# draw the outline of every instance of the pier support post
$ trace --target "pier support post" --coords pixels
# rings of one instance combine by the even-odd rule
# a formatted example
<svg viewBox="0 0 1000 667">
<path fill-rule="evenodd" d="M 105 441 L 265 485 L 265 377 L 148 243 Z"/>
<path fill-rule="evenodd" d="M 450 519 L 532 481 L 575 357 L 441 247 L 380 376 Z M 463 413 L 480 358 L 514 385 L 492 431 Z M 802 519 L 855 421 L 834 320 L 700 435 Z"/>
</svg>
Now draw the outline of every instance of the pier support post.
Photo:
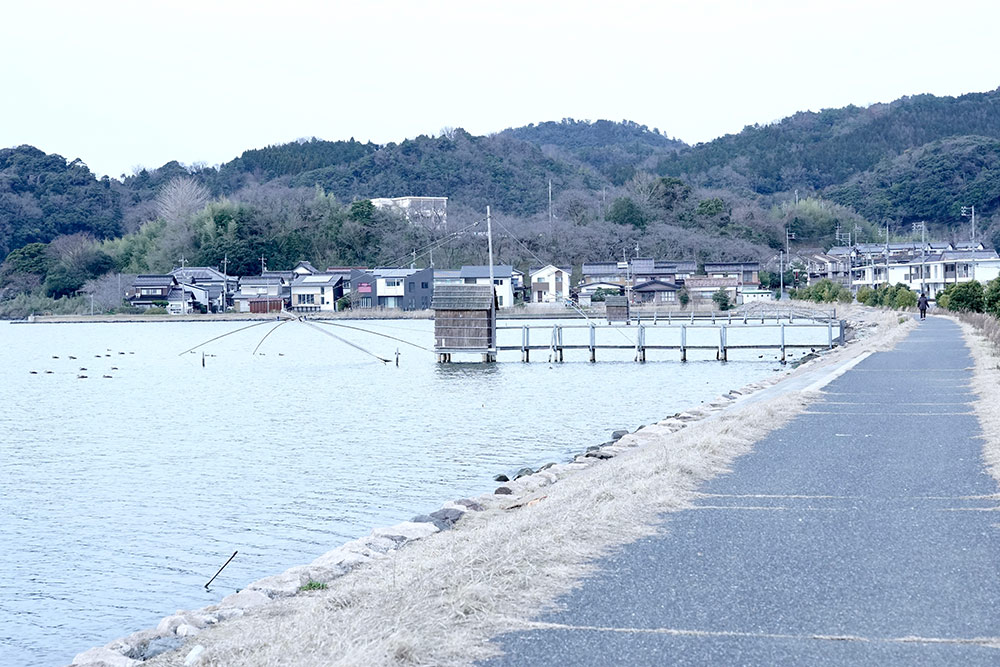
<svg viewBox="0 0 1000 667">
<path fill-rule="evenodd" d="M 833 329 L 832 320 L 828 322 L 828 349 L 833 349 Z"/>
<path fill-rule="evenodd" d="M 530 361 L 530 329 L 527 325 L 522 328 L 522 362 L 526 363 Z"/>
<path fill-rule="evenodd" d="M 646 351 L 644 337 L 645 339 L 645 327 L 640 324 L 637 332 L 636 355 L 637 361 L 645 363 L 646 359 Z"/>
<path fill-rule="evenodd" d="M 590 339 L 589 346 L 590 358 L 590 362 L 592 363 L 596 362 L 596 332 L 595 325 L 591 323 L 590 328 Z"/>
<path fill-rule="evenodd" d="M 839 320 L 839 345 L 843 346 L 845 344 L 846 328 L 846 320 Z"/>
<path fill-rule="evenodd" d="M 780 325 L 780 361 L 783 365 L 786 360 L 785 337 L 785 323 L 782 322 Z"/>
<path fill-rule="evenodd" d="M 687 332 L 686 325 L 682 324 L 680 329 L 681 337 L 680 349 L 681 355 L 681 362 L 687 362 L 686 355 L 687 349 L 686 342 Z"/>
<path fill-rule="evenodd" d="M 721 361 L 728 361 L 727 356 L 728 353 L 727 348 L 727 329 L 726 325 L 721 325 L 720 329 L 719 350 L 716 358 Z"/>
</svg>

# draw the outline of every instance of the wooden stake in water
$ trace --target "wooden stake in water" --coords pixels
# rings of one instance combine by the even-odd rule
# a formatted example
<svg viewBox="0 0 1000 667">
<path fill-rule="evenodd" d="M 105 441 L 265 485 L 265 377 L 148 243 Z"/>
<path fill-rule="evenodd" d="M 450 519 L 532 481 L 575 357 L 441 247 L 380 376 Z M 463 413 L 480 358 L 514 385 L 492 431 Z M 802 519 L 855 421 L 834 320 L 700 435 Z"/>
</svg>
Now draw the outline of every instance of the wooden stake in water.
<svg viewBox="0 0 1000 667">
<path fill-rule="evenodd" d="M 228 564 L 234 559 L 238 552 L 239 551 L 235 551 L 232 555 L 215 574 L 204 586 L 207 590 L 209 586 Z"/>
</svg>

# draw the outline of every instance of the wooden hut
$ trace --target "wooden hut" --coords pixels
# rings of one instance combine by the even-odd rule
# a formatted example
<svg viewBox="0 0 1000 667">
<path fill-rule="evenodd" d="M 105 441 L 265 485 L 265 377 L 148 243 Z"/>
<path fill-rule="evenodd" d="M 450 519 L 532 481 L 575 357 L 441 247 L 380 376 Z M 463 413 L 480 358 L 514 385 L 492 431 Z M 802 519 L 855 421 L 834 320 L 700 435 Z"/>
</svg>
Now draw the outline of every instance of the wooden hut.
<svg viewBox="0 0 1000 667">
<path fill-rule="evenodd" d="M 496 300 L 492 285 L 461 285 L 441 285 L 435 287 L 431 306 L 435 317 L 435 350 L 438 362 L 450 362 L 452 353 L 481 354 L 484 362 L 496 362 Z"/>
<path fill-rule="evenodd" d="M 609 323 L 618 322 L 624 322 L 628 323 L 630 319 L 628 298 L 624 296 L 607 296 L 605 300 L 606 310 L 606 316 Z"/>
</svg>

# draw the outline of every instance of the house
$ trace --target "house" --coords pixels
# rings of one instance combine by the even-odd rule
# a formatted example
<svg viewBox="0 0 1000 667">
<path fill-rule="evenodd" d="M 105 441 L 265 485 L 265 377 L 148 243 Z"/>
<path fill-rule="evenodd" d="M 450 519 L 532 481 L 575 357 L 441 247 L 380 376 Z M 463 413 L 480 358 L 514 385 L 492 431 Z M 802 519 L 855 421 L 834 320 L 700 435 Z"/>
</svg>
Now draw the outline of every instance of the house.
<svg viewBox="0 0 1000 667">
<path fill-rule="evenodd" d="M 534 267 L 529 269 L 531 302 L 538 303 L 551 303 L 568 301 L 570 297 L 570 284 L 572 268 L 567 266 L 560 267 L 550 264 L 543 267 Z"/>
<path fill-rule="evenodd" d="M 352 307 L 365 308 L 398 308 L 404 310 L 430 309 L 434 288 L 434 269 L 429 267 L 424 269 L 377 268 L 369 271 L 353 270 L 351 276 Z"/>
<path fill-rule="evenodd" d="M 461 269 L 434 269 L 433 282 L 435 288 L 442 285 L 446 285 L 463 284 L 461 273 L 462 273 Z"/>
<path fill-rule="evenodd" d="M 837 255 L 826 253 L 811 253 L 801 258 L 808 274 L 808 284 L 812 285 L 825 279 L 850 288 L 851 280 L 851 264 L 849 256 Z"/>
<path fill-rule="evenodd" d="M 291 273 L 295 276 L 313 275 L 314 274 L 321 273 L 309 261 L 299 261 L 293 269 Z"/>
<path fill-rule="evenodd" d="M 658 280 L 674 283 L 683 283 L 686 278 L 696 273 L 696 262 L 664 260 L 656 260 L 649 258 L 636 258 L 631 261 L 631 281 L 632 285 Z"/>
<path fill-rule="evenodd" d="M 760 266 L 758 262 L 726 262 L 722 263 L 705 263 L 704 267 L 704 271 L 707 276 L 711 278 L 729 278 L 734 277 L 738 279 L 741 284 L 759 284 L 759 274 Z"/>
<path fill-rule="evenodd" d="M 146 309 L 155 306 L 165 307 L 170 291 L 178 286 L 178 282 L 174 276 L 169 274 L 145 274 L 136 276 L 127 297 L 131 305 L 139 308 Z"/>
<path fill-rule="evenodd" d="M 673 282 L 659 279 L 654 279 L 637 284 L 632 288 L 633 302 L 639 304 L 673 304 L 677 303 L 677 293 L 680 288 L 680 286 Z"/>
<path fill-rule="evenodd" d="M 492 270 L 493 274 L 493 282 L 497 298 L 498 307 L 503 308 L 512 307 L 514 303 L 513 268 L 509 265 L 495 265 Z M 475 284 L 489 284 L 490 278 L 490 269 L 489 265 L 481 266 L 471 265 L 473 266 L 463 266 L 460 271 L 461 283 L 466 285 Z"/>
<path fill-rule="evenodd" d="M 240 279 L 239 289 L 233 296 L 234 309 L 238 312 L 269 313 L 281 311 L 286 302 L 284 293 L 285 285 L 282 276 L 271 273 L 259 276 L 247 276 Z"/>
<path fill-rule="evenodd" d="M 349 295 L 351 290 L 350 283 L 351 272 L 355 270 L 368 271 L 367 267 L 361 266 L 334 266 L 330 267 L 327 267 L 324 273 L 337 275 L 343 279 L 341 284 L 344 295 Z"/>
<path fill-rule="evenodd" d="M 291 284 L 291 310 L 295 312 L 332 312 L 337 310 L 337 302 L 343 295 L 343 279 L 341 275 L 335 274 L 316 273 L 298 276 Z"/>
<path fill-rule="evenodd" d="M 170 271 L 180 285 L 197 285 L 203 287 L 207 287 L 208 293 L 204 302 L 198 301 L 205 306 L 212 312 L 225 312 L 231 306 L 231 296 L 236 292 L 239 281 L 238 277 L 229 276 L 212 267 L 183 267 Z"/>
<path fill-rule="evenodd" d="M 692 276 L 685 281 L 684 287 L 688 292 L 692 303 L 705 302 L 710 302 L 715 294 L 721 289 L 725 291 L 731 303 L 736 303 L 740 279 L 734 276 L 726 277 Z"/>
<path fill-rule="evenodd" d="M 630 274 L 628 262 L 596 262 L 594 263 L 583 263 L 581 268 L 582 278 L 581 282 L 583 285 L 590 284 L 612 284 L 624 287 L 628 282 L 628 277 Z"/>
<path fill-rule="evenodd" d="M 210 305 L 209 290 L 205 286 L 181 284 L 170 290 L 167 299 L 166 311 L 172 315 L 179 315 L 200 312 L 208 312 Z"/>
</svg>

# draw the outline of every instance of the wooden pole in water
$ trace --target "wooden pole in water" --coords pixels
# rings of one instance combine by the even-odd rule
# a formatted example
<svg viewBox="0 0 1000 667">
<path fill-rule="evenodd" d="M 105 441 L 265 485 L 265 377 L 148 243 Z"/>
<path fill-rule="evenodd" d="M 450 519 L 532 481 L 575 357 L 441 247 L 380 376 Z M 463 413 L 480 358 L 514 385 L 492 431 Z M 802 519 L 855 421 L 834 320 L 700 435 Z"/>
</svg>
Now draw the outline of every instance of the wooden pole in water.
<svg viewBox="0 0 1000 667">
<path fill-rule="evenodd" d="M 681 342 L 680 346 L 681 356 L 681 361 L 686 363 L 686 325 L 682 324 L 681 327 Z"/>
<path fill-rule="evenodd" d="M 595 325 L 591 323 L 590 328 L 590 362 L 592 363 L 596 362 L 596 334 Z"/>
<path fill-rule="evenodd" d="M 207 590 L 209 586 L 228 564 L 234 559 L 238 552 L 239 551 L 235 551 L 232 555 L 215 574 L 204 586 Z"/>
</svg>

